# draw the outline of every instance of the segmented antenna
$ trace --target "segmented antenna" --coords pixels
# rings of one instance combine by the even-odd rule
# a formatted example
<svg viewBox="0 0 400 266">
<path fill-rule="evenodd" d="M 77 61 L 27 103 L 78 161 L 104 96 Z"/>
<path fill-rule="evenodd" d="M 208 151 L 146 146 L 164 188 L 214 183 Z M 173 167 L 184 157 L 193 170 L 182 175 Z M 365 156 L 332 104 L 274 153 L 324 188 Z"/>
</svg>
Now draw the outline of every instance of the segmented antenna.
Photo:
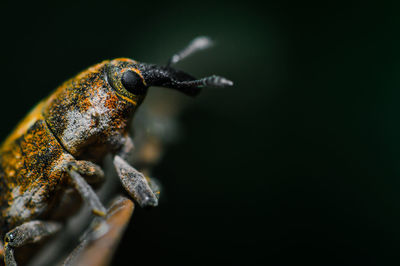
<svg viewBox="0 0 400 266">
<path fill-rule="evenodd" d="M 233 82 L 223 77 L 215 75 L 210 76 L 202 78 L 197 80 L 187 81 L 183 81 L 178 83 L 178 86 L 189 87 L 221 87 L 232 86 Z"/>
<path fill-rule="evenodd" d="M 170 66 L 197 52 L 201 50 L 207 49 L 213 45 L 213 41 L 208 37 L 204 36 L 199 36 L 190 42 L 189 45 L 179 52 L 173 55 L 170 59 L 167 64 L 167 66 Z"/>
</svg>

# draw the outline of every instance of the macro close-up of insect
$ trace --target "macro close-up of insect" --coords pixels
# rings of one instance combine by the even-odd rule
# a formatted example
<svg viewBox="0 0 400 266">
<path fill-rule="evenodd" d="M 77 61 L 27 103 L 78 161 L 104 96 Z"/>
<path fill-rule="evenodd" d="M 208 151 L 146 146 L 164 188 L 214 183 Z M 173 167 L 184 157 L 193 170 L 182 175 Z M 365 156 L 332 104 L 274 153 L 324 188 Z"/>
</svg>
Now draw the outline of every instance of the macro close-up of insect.
<svg viewBox="0 0 400 266">
<path fill-rule="evenodd" d="M 149 1 L 121 0 L 26 2 L 3 0 L 1 7 L 2 38 L 0 117 L 0 265 L 39 266 L 105 266 L 158 265 L 191 266 L 249 265 L 292 266 L 376 266 L 399 265 L 400 231 L 400 127 L 398 122 L 400 91 L 398 26 L 400 22 L 398 1 L 262 1 Z"/>
<path fill-rule="evenodd" d="M 104 181 L 105 177 L 102 165 L 105 156 L 111 153 L 113 157 L 113 164 L 120 180 L 127 193 L 142 207 L 158 206 L 159 192 L 157 186 L 151 179 L 146 177 L 127 162 L 129 155 L 134 149 L 134 143 L 130 136 L 129 127 L 135 112 L 144 99 L 149 87 L 154 86 L 170 88 L 191 96 L 197 95 L 203 87 L 222 87 L 234 85 L 230 80 L 215 75 L 198 79 L 171 66 L 197 51 L 207 48 L 212 44 L 208 37 L 198 37 L 179 53 L 175 54 L 165 66 L 142 63 L 126 58 L 107 60 L 91 67 L 64 83 L 45 99 L 38 104 L 18 125 L 0 147 L 0 181 L 1 239 L 4 239 L 2 253 L 6 265 L 16 265 L 18 254 L 14 254 L 15 249 L 32 242 L 37 242 L 62 230 L 62 222 L 72 215 L 68 210 L 75 210 L 80 201 L 74 201 L 71 195 L 77 193 L 90 207 L 93 214 L 100 217 L 106 216 L 107 211 L 92 188 L 98 188 Z"/>
</svg>

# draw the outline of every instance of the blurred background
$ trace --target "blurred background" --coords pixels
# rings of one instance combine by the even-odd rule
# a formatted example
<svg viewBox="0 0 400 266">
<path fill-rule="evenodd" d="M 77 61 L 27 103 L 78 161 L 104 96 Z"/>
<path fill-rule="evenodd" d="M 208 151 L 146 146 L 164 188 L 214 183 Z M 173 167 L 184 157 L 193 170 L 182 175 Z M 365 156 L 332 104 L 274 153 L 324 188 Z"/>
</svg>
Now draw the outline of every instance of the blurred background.
<svg viewBox="0 0 400 266">
<path fill-rule="evenodd" d="M 398 265 L 400 242 L 400 127 L 398 122 L 400 91 L 400 51 L 398 5 L 347 2 L 332 4 L 319 2 L 275 1 L 260 2 L 174 1 L 99 1 L 89 2 L 57 1 L 49 5 L 41 5 L 35 1 L 28 4 L 2 1 L 0 11 L 2 54 L 1 74 L 2 82 L 0 111 L 2 124 L 0 134 L 2 140 L 36 103 L 64 81 L 84 69 L 103 60 L 118 57 L 130 57 L 142 62 L 165 63 L 170 56 L 198 35 L 207 35 L 215 40 L 216 46 L 179 63 L 177 67 L 199 77 L 211 74 L 226 76 L 235 82 L 234 88 L 205 90 L 197 99 L 185 99 L 186 107 L 179 117 L 181 129 L 179 140 L 169 147 L 154 172 L 165 188 L 160 205 L 157 209 L 143 210 L 137 208 L 113 261 L 117 265 Z"/>
</svg>

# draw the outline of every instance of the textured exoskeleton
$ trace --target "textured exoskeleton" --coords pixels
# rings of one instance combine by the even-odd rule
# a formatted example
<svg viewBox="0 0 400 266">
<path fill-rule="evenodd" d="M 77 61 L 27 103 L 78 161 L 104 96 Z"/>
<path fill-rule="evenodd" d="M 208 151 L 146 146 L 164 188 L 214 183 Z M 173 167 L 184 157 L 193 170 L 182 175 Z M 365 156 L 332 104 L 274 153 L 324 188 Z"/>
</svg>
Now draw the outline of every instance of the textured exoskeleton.
<svg viewBox="0 0 400 266">
<path fill-rule="evenodd" d="M 174 55 L 167 66 L 163 66 L 141 63 L 125 58 L 119 58 L 111 61 L 107 60 L 91 67 L 63 84 L 48 97 L 38 104 L 18 126 L 0 147 L 0 210 L 1 214 L 0 227 L 1 236 L 4 241 L 4 254 L 6 265 L 15 265 L 14 248 L 37 241 L 60 230 L 60 222 L 68 213 L 68 206 L 63 206 L 63 198 L 75 191 L 90 205 L 94 214 L 104 217 L 106 210 L 92 189 L 92 185 L 98 185 L 103 181 L 104 175 L 101 167 L 104 157 L 109 153 L 113 154 L 114 165 L 125 189 L 141 206 L 157 206 L 158 199 L 145 177 L 125 161 L 127 154 L 131 152 L 133 145 L 129 136 L 128 127 L 134 113 L 145 97 L 148 87 L 159 86 L 176 89 L 188 95 L 196 95 L 201 87 L 212 86 L 220 87 L 233 84 L 228 80 L 214 75 L 199 80 L 170 66 L 195 51 L 210 46 L 209 38 L 199 37 L 180 53 Z M 59 208 L 63 208 L 63 216 L 59 215 Z"/>
</svg>

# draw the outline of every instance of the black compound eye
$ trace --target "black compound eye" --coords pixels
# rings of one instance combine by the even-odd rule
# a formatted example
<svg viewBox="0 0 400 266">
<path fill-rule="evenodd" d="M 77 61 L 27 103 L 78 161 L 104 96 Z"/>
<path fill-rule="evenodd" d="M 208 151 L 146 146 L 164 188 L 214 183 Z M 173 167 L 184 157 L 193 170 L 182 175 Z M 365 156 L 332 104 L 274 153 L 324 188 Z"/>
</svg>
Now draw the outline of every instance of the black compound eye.
<svg viewBox="0 0 400 266">
<path fill-rule="evenodd" d="M 135 95 L 141 95 L 145 93 L 147 89 L 147 87 L 143 84 L 143 80 L 142 79 L 136 72 L 129 70 L 128 70 L 123 73 L 121 80 L 122 85 L 124 86 L 126 90 Z"/>
</svg>

